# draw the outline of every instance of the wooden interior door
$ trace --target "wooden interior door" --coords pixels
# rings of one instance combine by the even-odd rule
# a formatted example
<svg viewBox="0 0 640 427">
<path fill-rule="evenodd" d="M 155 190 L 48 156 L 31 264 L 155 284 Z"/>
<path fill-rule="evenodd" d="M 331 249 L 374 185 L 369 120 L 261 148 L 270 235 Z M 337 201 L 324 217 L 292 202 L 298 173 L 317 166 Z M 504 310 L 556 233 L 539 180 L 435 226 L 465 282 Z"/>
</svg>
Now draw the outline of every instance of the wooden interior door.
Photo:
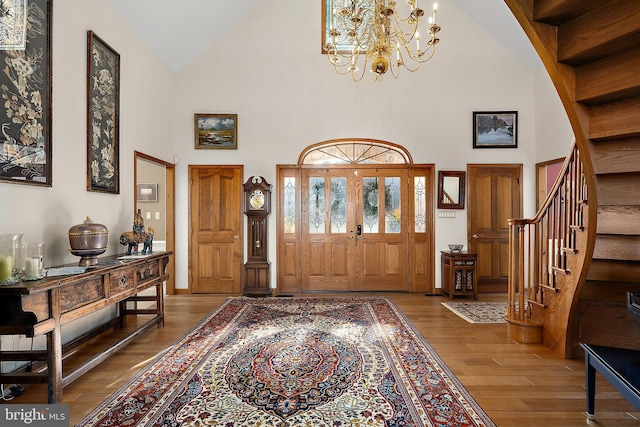
<svg viewBox="0 0 640 427">
<path fill-rule="evenodd" d="M 522 206 L 521 183 L 522 165 L 468 165 L 468 208 L 467 212 L 468 226 L 468 247 L 470 252 L 478 254 L 477 264 L 478 292 L 507 292 L 509 268 L 509 235 L 508 218 L 521 218 Z"/>
<path fill-rule="evenodd" d="M 364 291 L 406 291 L 410 290 L 408 269 L 410 256 L 408 245 L 408 173 L 406 169 L 380 170 L 376 168 L 356 171 L 355 179 L 357 197 L 356 239 L 356 289 Z"/>
<path fill-rule="evenodd" d="M 350 291 L 409 290 L 409 279 L 408 214 L 403 214 L 403 209 L 408 213 L 408 173 L 406 169 L 348 168 L 314 168 L 303 170 L 301 187 L 302 199 L 301 287 L 303 291 Z"/>
<path fill-rule="evenodd" d="M 355 192 L 353 172 L 347 169 L 314 169 L 302 170 L 301 192 L 302 196 L 301 217 L 302 248 L 301 259 L 301 287 L 303 291 L 355 291 L 355 231 L 353 226 L 356 217 L 355 204 Z"/>
<path fill-rule="evenodd" d="M 243 189 L 243 166 L 189 166 L 190 188 L 190 228 L 189 251 L 189 276 L 191 293 L 241 293 L 241 283 L 243 256 L 243 216 L 242 211 Z"/>
</svg>

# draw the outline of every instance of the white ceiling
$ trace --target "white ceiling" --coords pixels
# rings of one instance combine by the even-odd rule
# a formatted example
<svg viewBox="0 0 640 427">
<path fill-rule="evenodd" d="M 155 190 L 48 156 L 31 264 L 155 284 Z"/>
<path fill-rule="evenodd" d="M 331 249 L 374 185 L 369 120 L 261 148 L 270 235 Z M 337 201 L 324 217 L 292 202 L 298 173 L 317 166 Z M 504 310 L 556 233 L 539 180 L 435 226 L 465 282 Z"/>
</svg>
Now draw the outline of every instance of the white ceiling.
<svg viewBox="0 0 640 427">
<path fill-rule="evenodd" d="M 248 13 L 259 4 L 268 0 L 181 0 L 177 2 L 173 0 L 106 0 L 114 9 L 133 29 L 140 37 L 173 71 L 177 72 L 196 58 L 218 37 L 234 26 Z M 531 45 L 513 16 L 502 0 L 440 0 L 440 12 L 444 9 L 442 3 L 451 2 L 529 65 L 535 68 L 542 66 Z M 321 1 L 319 0 L 293 0 L 297 1 Z"/>
</svg>

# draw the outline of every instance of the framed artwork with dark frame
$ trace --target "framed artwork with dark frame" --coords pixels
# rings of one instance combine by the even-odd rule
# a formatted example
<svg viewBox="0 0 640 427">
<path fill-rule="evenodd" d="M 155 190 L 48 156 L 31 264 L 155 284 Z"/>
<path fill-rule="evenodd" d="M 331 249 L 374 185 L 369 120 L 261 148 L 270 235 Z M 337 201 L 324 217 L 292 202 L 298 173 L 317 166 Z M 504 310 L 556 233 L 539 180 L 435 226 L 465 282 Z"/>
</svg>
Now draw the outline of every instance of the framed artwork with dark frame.
<svg viewBox="0 0 640 427">
<path fill-rule="evenodd" d="M 465 201 L 465 182 L 466 172 L 462 171 L 439 171 L 438 176 L 437 205 L 438 209 L 464 209 Z"/>
<path fill-rule="evenodd" d="M 506 111 L 504 112 L 473 112 L 473 148 L 517 148 L 517 111 Z"/>
<path fill-rule="evenodd" d="M 136 185 L 137 189 L 136 200 L 138 202 L 158 202 L 158 183 L 140 183 Z"/>
<path fill-rule="evenodd" d="M 194 114 L 194 121 L 195 149 L 237 149 L 237 137 L 238 119 L 237 114 Z"/>
<path fill-rule="evenodd" d="M 0 61 L 4 65 L 0 77 L 0 94 L 4 108 L 0 109 L 0 178 L 1 182 L 17 183 L 52 187 L 52 46 L 51 37 L 53 0 L 31 0 L 27 2 L 20 1 L 2 2 L 2 22 L 0 34 Z"/>
<path fill-rule="evenodd" d="M 88 63 L 87 71 L 87 191 L 119 194 L 119 101 L 120 79 L 120 55 L 90 29 L 87 33 L 87 59 Z"/>
</svg>

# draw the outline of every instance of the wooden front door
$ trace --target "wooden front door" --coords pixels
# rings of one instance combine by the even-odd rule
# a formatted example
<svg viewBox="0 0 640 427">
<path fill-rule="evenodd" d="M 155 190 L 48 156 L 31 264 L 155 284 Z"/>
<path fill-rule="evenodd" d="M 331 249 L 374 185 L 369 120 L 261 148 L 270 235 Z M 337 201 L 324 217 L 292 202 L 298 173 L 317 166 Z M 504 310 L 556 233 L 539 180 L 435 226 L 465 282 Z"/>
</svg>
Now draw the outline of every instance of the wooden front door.
<svg viewBox="0 0 640 427">
<path fill-rule="evenodd" d="M 507 292 L 509 268 L 509 233 L 508 218 L 521 218 L 522 206 L 521 185 L 522 165 L 468 165 L 468 189 L 469 201 L 467 214 L 468 218 L 468 247 L 470 252 L 478 254 L 477 264 L 478 286 L 478 292 Z"/>
<path fill-rule="evenodd" d="M 190 228 L 189 251 L 189 276 L 191 293 L 240 293 L 243 256 L 243 220 L 242 209 L 243 187 L 243 166 L 189 166 L 190 188 Z"/>
<path fill-rule="evenodd" d="M 301 267 L 302 291 L 342 291 L 409 290 L 408 269 L 409 262 L 408 233 L 408 174 L 406 169 L 352 168 L 311 168 L 302 170 L 301 194 L 302 242 Z"/>
</svg>

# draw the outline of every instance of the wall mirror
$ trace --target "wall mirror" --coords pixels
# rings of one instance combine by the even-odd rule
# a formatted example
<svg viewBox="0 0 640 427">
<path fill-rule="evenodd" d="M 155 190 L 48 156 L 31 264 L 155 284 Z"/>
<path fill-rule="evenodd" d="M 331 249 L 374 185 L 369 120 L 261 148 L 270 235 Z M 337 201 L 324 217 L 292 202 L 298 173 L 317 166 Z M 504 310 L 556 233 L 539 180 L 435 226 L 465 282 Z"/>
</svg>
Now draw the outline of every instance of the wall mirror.
<svg viewBox="0 0 640 427">
<path fill-rule="evenodd" d="M 465 193 L 465 171 L 438 171 L 438 198 L 437 205 L 438 209 L 464 209 Z"/>
</svg>

